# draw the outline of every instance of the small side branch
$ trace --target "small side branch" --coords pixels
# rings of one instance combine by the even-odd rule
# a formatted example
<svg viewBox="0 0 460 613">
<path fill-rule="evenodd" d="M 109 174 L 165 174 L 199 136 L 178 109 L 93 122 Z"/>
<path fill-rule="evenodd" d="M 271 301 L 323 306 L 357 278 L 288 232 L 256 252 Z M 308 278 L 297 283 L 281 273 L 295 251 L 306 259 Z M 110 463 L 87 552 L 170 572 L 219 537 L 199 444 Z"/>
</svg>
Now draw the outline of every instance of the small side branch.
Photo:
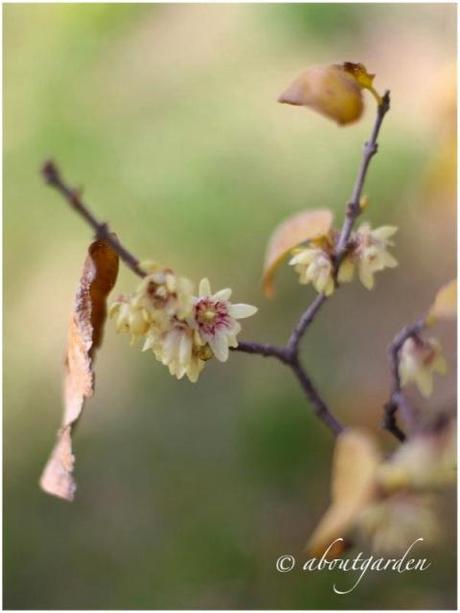
<svg viewBox="0 0 460 613">
<path fill-rule="evenodd" d="M 347 206 L 347 210 L 345 220 L 337 243 L 335 256 L 336 272 L 346 252 L 351 233 L 356 219 L 361 214 L 361 207 L 360 202 L 369 165 L 372 158 L 378 151 L 378 145 L 377 141 L 383 120 L 390 107 L 390 92 L 386 91 L 378 108 L 377 113 L 376 120 L 373 127 L 370 139 L 364 145 L 363 155 L 352 193 L 350 201 Z"/>
<path fill-rule="evenodd" d="M 104 240 L 110 244 L 119 255 L 121 260 L 137 275 L 141 277 L 145 277 L 145 273 L 140 267 L 139 262 L 136 257 L 123 246 L 117 238 L 110 230 L 107 224 L 99 221 L 82 201 L 78 190 L 70 188 L 63 180 L 57 167 L 52 161 L 46 161 L 42 168 L 42 174 L 46 182 L 60 193 L 76 213 L 80 215 L 94 230 L 97 238 Z"/>
<path fill-rule="evenodd" d="M 344 427 L 333 414 L 319 394 L 317 390 L 297 358 L 290 363 L 290 366 L 311 404 L 317 417 L 333 432 L 335 436 L 341 433 L 344 429 Z"/>
<path fill-rule="evenodd" d="M 247 342 L 241 341 L 236 348 L 232 348 L 234 351 L 238 351 L 250 354 L 256 354 L 265 357 L 274 357 L 284 363 L 289 363 L 289 355 L 285 348 L 271 345 L 253 342 Z"/>
<path fill-rule="evenodd" d="M 289 339 L 287 346 L 289 351 L 293 353 L 297 353 L 299 344 L 306 330 L 313 321 L 318 312 L 327 298 L 324 294 L 319 294 L 310 305 L 303 314 L 296 325 Z"/>
<path fill-rule="evenodd" d="M 382 427 L 394 435 L 400 441 L 404 441 L 406 436 L 397 424 L 396 416 L 399 408 L 401 411 L 406 421 L 410 424 L 412 421 L 413 412 L 402 390 L 399 368 L 401 350 L 406 340 L 419 334 L 425 328 L 425 319 L 421 319 L 413 324 L 404 327 L 396 336 L 393 340 L 388 350 L 390 362 L 391 376 L 392 381 L 389 401 L 384 405 L 384 417 L 382 423 Z"/>
<path fill-rule="evenodd" d="M 288 367 L 293 372 L 310 403 L 316 416 L 336 435 L 343 431 L 344 427 L 332 413 L 327 404 L 322 398 L 300 362 L 297 351 L 292 351 L 289 346 L 283 347 L 278 347 L 268 344 L 264 344 L 249 342 L 242 342 L 232 350 L 252 354 L 257 354 L 266 357 L 275 357 Z"/>
</svg>

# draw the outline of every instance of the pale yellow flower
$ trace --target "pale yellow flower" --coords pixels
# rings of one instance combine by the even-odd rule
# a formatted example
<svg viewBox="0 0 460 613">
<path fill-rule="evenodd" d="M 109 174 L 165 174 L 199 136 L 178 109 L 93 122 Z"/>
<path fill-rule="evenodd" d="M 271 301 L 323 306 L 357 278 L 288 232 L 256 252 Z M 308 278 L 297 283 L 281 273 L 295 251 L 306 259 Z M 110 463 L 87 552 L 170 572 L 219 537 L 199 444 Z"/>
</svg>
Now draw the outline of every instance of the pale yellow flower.
<svg viewBox="0 0 460 613">
<path fill-rule="evenodd" d="M 352 257 L 347 255 L 343 260 L 339 268 L 337 279 L 339 283 L 344 283 L 353 281 L 355 266 Z"/>
<path fill-rule="evenodd" d="M 393 268 L 399 264 L 394 257 L 388 252 L 388 247 L 392 247 L 393 243 L 390 239 L 396 232 L 398 228 L 391 226 L 383 226 L 372 230 L 368 223 L 363 223 L 353 235 L 351 240 L 355 244 L 352 254 L 352 256 L 358 267 L 358 273 L 361 283 L 368 289 L 372 289 L 374 285 L 374 274 L 386 268 Z"/>
<path fill-rule="evenodd" d="M 135 293 L 133 299 L 133 304 L 145 311 L 146 318 L 153 324 L 159 327 L 168 327 L 169 319 L 173 317 L 184 319 L 191 314 L 193 303 L 193 284 L 186 278 L 177 276 L 171 269 L 161 267 L 150 261 L 147 266 L 143 265 L 149 270 L 149 274 L 145 277 Z"/>
<path fill-rule="evenodd" d="M 419 538 L 423 538 L 424 544 L 432 544 L 439 535 L 439 526 L 434 506 L 434 501 L 432 496 L 412 494 L 403 492 L 394 495 L 377 501 L 364 508 L 357 520 L 356 527 L 364 539 L 369 542 L 373 552 L 383 555 L 393 555 L 405 552 L 410 545 Z"/>
<path fill-rule="evenodd" d="M 421 394 L 426 397 L 431 395 L 433 387 L 433 374 L 437 372 L 444 375 L 447 369 L 447 365 L 439 343 L 436 339 L 431 338 L 426 340 L 419 337 L 411 337 L 406 340 L 400 352 L 399 371 L 402 386 L 404 386 L 411 382 L 416 383 Z"/>
<path fill-rule="evenodd" d="M 389 492 L 404 488 L 417 491 L 419 490 L 436 489 L 440 487 L 455 484 L 456 480 L 456 431 L 455 422 L 453 421 L 439 431 L 423 431 L 408 440 L 397 449 L 390 459 L 379 467 L 378 474 L 379 485 Z"/>
<path fill-rule="evenodd" d="M 122 297 L 110 306 L 109 316 L 116 318 L 117 331 L 130 333 L 133 342 L 140 337 L 144 337 L 143 351 L 151 350 L 157 359 L 169 368 L 170 373 L 180 379 L 185 375 L 193 382 L 197 380 L 207 360 L 214 356 L 221 361 L 228 359 L 229 347 L 237 347 L 236 336 L 242 328 L 236 320 L 251 316 L 257 311 L 256 307 L 244 304 L 233 304 L 229 302 L 231 290 L 225 289 L 212 295 L 207 278 L 202 280 L 198 297 L 193 296 L 193 285 L 189 280 L 175 275 L 172 270 L 159 267 L 155 262 L 149 262 L 142 265 L 147 274 L 134 294 L 130 297 Z"/>
<path fill-rule="evenodd" d="M 194 301 L 193 316 L 189 320 L 191 325 L 198 333 L 204 344 L 208 344 L 216 358 L 222 363 L 228 359 L 229 347 L 235 347 L 239 344 L 236 338 L 242 327 L 236 320 L 254 315 L 257 311 L 256 307 L 245 304 L 232 304 L 229 300 L 231 293 L 231 289 L 224 289 L 212 294 L 208 278 L 203 278 L 199 286 L 199 296 Z"/>
<path fill-rule="evenodd" d="M 352 542 L 358 535 L 377 552 L 384 553 L 404 552 L 419 537 L 432 542 L 438 534 L 436 489 L 455 482 L 455 422 L 451 421 L 433 430 L 420 432 L 402 444 L 390 458 L 384 460 L 373 436 L 358 429 L 348 428 L 338 436 L 334 455 L 330 505 L 310 539 L 307 548 L 312 555 L 323 555 L 331 543 L 338 538 L 350 538 Z"/>
<path fill-rule="evenodd" d="M 187 322 L 175 321 L 167 331 L 160 333 L 153 328 L 147 337 L 143 347 L 143 351 L 150 349 L 154 352 L 156 358 L 165 365 L 168 366 L 170 374 L 176 376 L 179 380 L 186 374 L 191 382 L 196 382 L 200 373 L 203 369 L 206 361 L 210 356 L 206 349 L 202 340 L 193 328 L 191 328 Z"/>
<path fill-rule="evenodd" d="M 114 318 L 117 332 L 125 332 L 131 334 L 131 341 L 133 342 L 138 338 L 144 335 L 149 330 L 149 323 L 143 309 L 136 306 L 130 298 L 122 296 L 109 307 L 109 317 Z"/>
<path fill-rule="evenodd" d="M 328 253 L 319 247 L 307 247 L 298 250 L 288 263 L 290 264 L 299 275 L 299 282 L 302 284 L 307 284 L 311 282 L 318 293 L 323 293 L 327 296 L 331 295 L 334 290 L 334 267 L 331 259 Z"/>
</svg>

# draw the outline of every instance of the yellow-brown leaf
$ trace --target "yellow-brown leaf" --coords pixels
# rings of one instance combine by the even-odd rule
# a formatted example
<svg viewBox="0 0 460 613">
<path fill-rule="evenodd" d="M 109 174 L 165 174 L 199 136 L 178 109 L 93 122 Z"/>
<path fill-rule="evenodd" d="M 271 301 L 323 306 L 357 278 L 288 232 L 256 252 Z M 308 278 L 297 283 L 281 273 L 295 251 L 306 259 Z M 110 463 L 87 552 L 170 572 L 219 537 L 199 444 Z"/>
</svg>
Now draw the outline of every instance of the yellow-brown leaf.
<svg viewBox="0 0 460 613">
<path fill-rule="evenodd" d="M 331 228 L 333 219 L 331 211 L 324 209 L 303 211 L 288 218 L 277 227 L 270 238 L 266 251 L 263 274 L 263 286 L 266 297 L 271 297 L 274 293 L 273 282 L 273 278 L 275 271 L 282 261 L 289 253 L 294 248 L 304 242 L 327 234 Z"/>
<path fill-rule="evenodd" d="M 67 500 L 73 500 L 76 487 L 73 472 L 75 458 L 72 452 L 72 431 L 81 415 L 84 405 L 85 399 L 91 397 L 94 391 L 94 375 L 93 364 L 95 349 L 101 344 L 104 323 L 106 316 L 106 299 L 115 284 L 118 272 L 118 255 L 109 244 L 101 240 L 96 240 L 90 245 L 78 287 L 74 308 L 69 325 L 67 351 L 65 363 L 64 390 L 64 412 L 62 424 L 57 435 L 57 441 L 40 479 L 41 488 L 48 493 Z"/>
<path fill-rule="evenodd" d="M 308 69 L 292 82 L 288 89 L 284 91 L 278 99 L 279 102 L 300 106 L 306 106 L 312 108 L 321 114 L 335 121 L 340 125 L 349 124 L 359 119 L 363 110 L 363 99 L 361 86 L 355 77 L 341 66 L 335 65 L 315 66 Z"/>
<path fill-rule="evenodd" d="M 375 493 L 376 472 L 381 461 L 381 457 L 372 437 L 363 430 L 350 429 L 344 431 L 337 439 L 334 455 L 332 474 L 331 497 L 331 504 L 312 535 L 307 545 L 307 550 L 314 556 L 321 556 L 333 541 L 339 538 L 346 539 L 347 533 L 359 513 L 373 497 Z M 333 550 L 329 551 L 329 556 L 337 555 L 342 552 L 347 540 L 335 545 Z"/>
<path fill-rule="evenodd" d="M 456 317 L 457 311 L 457 280 L 455 279 L 440 288 L 436 295 L 435 300 L 430 310 L 427 320 L 428 323 L 432 323 L 439 319 L 452 319 Z"/>
</svg>

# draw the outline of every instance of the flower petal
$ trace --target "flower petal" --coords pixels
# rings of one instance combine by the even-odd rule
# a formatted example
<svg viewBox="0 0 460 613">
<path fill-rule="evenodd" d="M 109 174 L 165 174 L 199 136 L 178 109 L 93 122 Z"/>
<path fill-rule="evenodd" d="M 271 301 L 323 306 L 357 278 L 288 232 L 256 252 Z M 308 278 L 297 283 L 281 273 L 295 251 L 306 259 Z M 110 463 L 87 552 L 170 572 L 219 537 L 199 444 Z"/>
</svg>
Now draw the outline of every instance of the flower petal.
<svg viewBox="0 0 460 613">
<path fill-rule="evenodd" d="M 253 315 L 258 311 L 257 307 L 251 305 L 245 304 L 231 304 L 228 309 L 230 316 L 236 319 L 241 319 L 249 317 Z"/>
<path fill-rule="evenodd" d="M 351 282 L 353 278 L 354 274 L 354 269 L 355 267 L 353 261 L 349 258 L 345 258 L 340 266 L 338 274 L 338 280 L 340 283 Z"/>
<path fill-rule="evenodd" d="M 208 279 L 209 278 L 204 278 L 200 281 L 199 288 L 199 296 L 211 296 L 211 290 L 210 283 Z"/>
<path fill-rule="evenodd" d="M 183 333 L 180 341 L 179 354 L 179 361 L 181 365 L 186 367 L 189 363 L 191 359 L 192 345 L 191 338 L 187 333 Z"/>
<path fill-rule="evenodd" d="M 359 277 L 361 282 L 365 288 L 369 290 L 373 289 L 374 285 L 374 280 L 372 272 L 370 272 L 369 268 L 366 266 L 362 266 L 362 264 L 359 268 Z"/>
<path fill-rule="evenodd" d="M 420 392 L 425 398 L 429 397 L 432 393 L 433 389 L 433 378 L 432 371 L 427 369 L 420 369 L 414 374 L 415 381 L 418 387 Z"/>
<path fill-rule="evenodd" d="M 384 265 L 384 267 L 393 268 L 398 266 L 398 262 L 389 252 L 385 251 L 381 253 L 382 257 L 382 261 Z"/>
<path fill-rule="evenodd" d="M 146 351 L 150 349 L 152 349 L 154 342 L 154 336 L 152 335 L 148 335 L 150 336 L 147 336 L 143 346 L 142 351 Z"/>
<path fill-rule="evenodd" d="M 372 235 L 379 239 L 384 240 L 386 240 L 395 234 L 398 230 L 398 228 L 394 226 L 383 226 L 372 230 Z"/>
<path fill-rule="evenodd" d="M 213 299 L 217 301 L 227 301 L 231 297 L 232 291 L 229 287 L 224 289 L 220 290 L 213 295 Z"/>
<path fill-rule="evenodd" d="M 214 337 L 209 340 L 209 344 L 215 356 L 219 361 L 224 362 L 228 359 L 229 351 L 227 341 L 225 335 L 220 334 L 216 334 Z"/>
</svg>

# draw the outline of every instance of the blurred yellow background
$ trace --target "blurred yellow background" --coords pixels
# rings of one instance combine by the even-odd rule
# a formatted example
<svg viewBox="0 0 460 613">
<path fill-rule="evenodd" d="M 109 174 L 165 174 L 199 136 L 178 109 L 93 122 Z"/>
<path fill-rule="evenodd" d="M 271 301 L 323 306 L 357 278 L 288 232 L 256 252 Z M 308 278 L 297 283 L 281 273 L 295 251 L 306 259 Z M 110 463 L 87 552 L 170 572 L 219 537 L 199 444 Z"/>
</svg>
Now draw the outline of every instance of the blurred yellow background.
<svg viewBox="0 0 460 613">
<path fill-rule="evenodd" d="M 377 90 L 391 89 L 392 104 L 365 190 L 369 196 L 368 221 L 400 226 L 395 253 L 401 267 L 379 274 L 373 293 L 355 284 L 345 287 L 324 309 L 303 343 L 305 360 L 325 398 L 345 423 L 372 427 L 389 449 L 395 443 L 378 428 L 389 386 L 386 347 L 396 332 L 424 312 L 438 287 L 455 275 L 456 6 L 448 4 L 154 5 L 68 5 L 4 5 L 4 453 L 5 607 L 13 609 L 260 608 L 455 608 L 455 507 L 453 499 L 447 499 L 443 513 L 444 539 L 428 555 L 433 564 L 425 573 L 372 574 L 349 596 L 336 596 L 331 589 L 336 573 L 276 574 L 273 562 L 284 552 L 301 556 L 302 546 L 327 504 L 332 446 L 331 434 L 314 417 L 294 379 L 277 363 L 234 353 L 227 364 L 209 363 L 198 384 L 172 379 L 165 368 L 115 334 L 112 322 L 107 325 L 104 346 L 97 359 L 97 389 L 76 432 L 78 498 L 70 505 L 39 492 L 37 482 L 61 418 L 61 376 L 67 321 L 91 232 L 43 182 L 38 172 L 43 159 L 53 157 L 70 183 L 84 188 L 84 197 L 138 257 L 158 259 L 194 280 L 208 275 L 214 288 L 233 287 L 235 300 L 258 305 L 260 314 L 244 323 L 241 339 L 283 342 L 313 295 L 286 265 L 279 271 L 275 300 L 266 301 L 259 286 L 265 245 L 273 228 L 288 215 L 305 208 L 330 207 L 340 223 L 376 106 L 369 95 L 363 120 L 343 129 L 313 112 L 276 103 L 277 95 L 309 64 L 362 61 L 375 76 Z M 438 329 L 450 364 L 450 376 L 439 380 L 433 400 L 422 405 L 428 412 L 455 402 L 455 345 L 453 325 Z M 114 294 L 132 291 L 138 281 L 123 267 Z"/>
</svg>

